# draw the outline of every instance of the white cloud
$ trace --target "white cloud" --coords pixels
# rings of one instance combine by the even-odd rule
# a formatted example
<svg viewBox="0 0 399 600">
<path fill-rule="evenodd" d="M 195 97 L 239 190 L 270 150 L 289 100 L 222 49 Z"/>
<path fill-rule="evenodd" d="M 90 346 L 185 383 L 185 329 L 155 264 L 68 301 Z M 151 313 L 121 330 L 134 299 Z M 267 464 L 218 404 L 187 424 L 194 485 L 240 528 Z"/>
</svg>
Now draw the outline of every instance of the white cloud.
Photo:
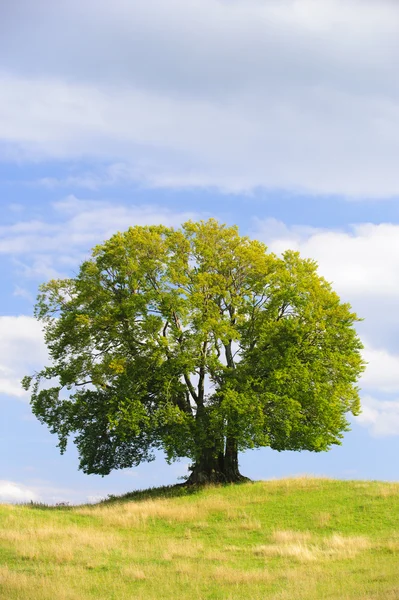
<svg viewBox="0 0 399 600">
<path fill-rule="evenodd" d="M 224 190 L 249 190 L 258 186 L 277 187 L 356 196 L 390 196 L 399 194 L 399 177 L 396 158 L 399 150 L 399 93 L 397 81 L 399 4 L 388 0 L 232 0 L 184 0 L 133 2 L 118 0 L 112 3 L 90 0 L 43 0 L 39 7 L 23 0 L 4 9 L 0 50 L 4 70 L 0 80 L 0 134 L 3 154 L 9 158 L 30 159 L 96 157 L 106 162 L 126 165 L 116 173 L 84 173 L 62 179 L 68 185 L 81 185 L 91 188 L 121 177 L 135 179 L 154 186 L 216 186 Z M 52 185 L 60 183 L 50 178 L 41 183 Z"/>
<path fill-rule="evenodd" d="M 22 398 L 27 397 L 27 393 L 22 388 L 20 383 L 23 376 L 31 374 L 35 368 L 42 368 L 44 364 L 48 361 L 47 351 L 44 342 L 41 324 L 31 317 L 25 316 L 0 316 L 0 394 Z"/>
<path fill-rule="evenodd" d="M 46 480 L 38 479 L 31 479 L 27 484 L 18 482 L 4 480 L 0 480 L 0 503 L 5 503 L 14 504 L 32 502 L 42 502 L 50 505 L 54 505 L 58 503 L 73 504 L 87 501 L 92 503 L 97 502 L 107 497 L 106 493 L 102 495 L 97 494 L 89 488 L 85 490 L 77 490 L 69 488 L 56 487 Z"/>
<path fill-rule="evenodd" d="M 379 400 L 372 397 L 365 397 L 362 401 L 362 412 L 356 420 L 360 424 L 368 428 L 373 436 L 380 437 L 395 436 L 399 435 L 399 399 L 393 400 Z"/>
<path fill-rule="evenodd" d="M 177 226 L 190 219 L 197 220 L 200 216 L 199 212 L 187 211 L 174 211 L 167 208 L 154 205 L 130 205 L 101 201 L 81 200 L 72 195 L 52 205 L 53 211 L 42 220 L 20 221 L 8 226 L 0 226 L 0 254 L 13 256 L 14 265 L 21 275 L 27 278 L 43 280 L 65 276 L 70 267 L 76 267 L 87 255 L 93 246 L 107 239 L 117 231 L 125 231 L 129 226 L 140 225 L 163 224 L 167 226 Z"/>
<path fill-rule="evenodd" d="M 53 204 L 55 221 L 50 222 L 46 220 L 22 221 L 9 226 L 0 226 L 0 254 L 21 255 L 31 255 L 33 248 L 35 256 L 51 252 L 57 254 L 67 248 L 78 248 L 88 251 L 94 245 L 109 237 L 118 230 L 126 230 L 129 226 L 138 225 L 163 224 L 167 226 L 175 226 L 186 220 L 198 218 L 198 213 L 186 211 L 173 211 L 167 208 L 147 205 L 126 205 L 108 202 L 79 200 L 72 195 L 66 199 Z"/>
<path fill-rule="evenodd" d="M 69 217 L 68 223 L 63 222 L 62 227 L 66 226 L 69 239 L 78 245 L 89 243 L 91 245 L 109 237 L 118 230 L 126 230 L 129 226 L 142 225 L 162 224 L 166 226 L 178 226 L 184 221 L 197 218 L 199 214 L 191 211 L 174 211 L 167 208 L 153 205 L 126 205 L 101 202 L 82 201 L 72 196 L 54 205 L 55 209 L 64 217 Z"/>
<path fill-rule="evenodd" d="M 138 172 L 124 163 L 115 163 L 96 170 L 90 170 L 74 175 L 70 175 L 59 177 L 46 177 L 30 182 L 33 184 L 39 185 L 49 189 L 53 189 L 61 187 L 86 188 L 84 189 L 95 190 L 105 186 L 110 186 L 126 182 L 130 182 L 136 179 L 140 179 Z"/>
<path fill-rule="evenodd" d="M 23 503 L 32 501 L 36 502 L 40 500 L 38 494 L 24 485 L 10 481 L 0 480 L 0 503 Z"/>
<path fill-rule="evenodd" d="M 36 254 L 34 251 L 25 257 L 27 262 L 14 258 L 13 263 L 17 271 L 26 278 L 30 279 L 47 280 L 56 278 L 65 275 L 53 267 L 54 259 L 52 256 L 43 254 Z M 29 301 L 29 297 L 25 294 L 17 294 L 23 296 Z M 35 236 L 30 236 L 30 240 L 33 242 L 35 240 Z M 32 246 L 33 249 L 36 246 Z"/>
<path fill-rule="evenodd" d="M 366 346 L 363 352 L 364 358 L 368 364 L 366 369 L 360 381 L 361 388 L 376 389 L 385 393 L 395 392 L 399 394 L 399 354 L 391 354 L 385 348 L 378 349 Z"/>
<path fill-rule="evenodd" d="M 258 219 L 255 223 L 255 234 L 263 239 L 273 251 L 279 253 L 288 248 L 299 250 L 302 255 L 317 260 L 320 266 L 320 271 L 326 279 L 332 281 L 339 291 L 348 296 L 368 294 L 380 297 L 399 296 L 399 225 L 388 223 L 363 223 L 350 226 L 348 231 L 310 228 L 294 226 L 290 227 L 273 219 L 262 221 Z"/>
</svg>

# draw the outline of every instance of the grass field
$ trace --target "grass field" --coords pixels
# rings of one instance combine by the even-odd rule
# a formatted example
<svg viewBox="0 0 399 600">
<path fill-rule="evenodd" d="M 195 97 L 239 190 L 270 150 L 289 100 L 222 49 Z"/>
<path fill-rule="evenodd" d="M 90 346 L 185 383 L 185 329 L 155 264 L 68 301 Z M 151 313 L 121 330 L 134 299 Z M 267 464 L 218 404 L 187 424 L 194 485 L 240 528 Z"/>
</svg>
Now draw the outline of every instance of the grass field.
<svg viewBox="0 0 399 600">
<path fill-rule="evenodd" d="M 399 484 L 374 482 L 340 481 L 304 477 L 298 478 L 192 490 L 180 487 L 136 493 L 90 506 L 60 507 L 0 505 L 0 598 L 6 600 L 44 600 L 245 599 L 311 600 L 330 599 L 399 600 Z"/>
</svg>

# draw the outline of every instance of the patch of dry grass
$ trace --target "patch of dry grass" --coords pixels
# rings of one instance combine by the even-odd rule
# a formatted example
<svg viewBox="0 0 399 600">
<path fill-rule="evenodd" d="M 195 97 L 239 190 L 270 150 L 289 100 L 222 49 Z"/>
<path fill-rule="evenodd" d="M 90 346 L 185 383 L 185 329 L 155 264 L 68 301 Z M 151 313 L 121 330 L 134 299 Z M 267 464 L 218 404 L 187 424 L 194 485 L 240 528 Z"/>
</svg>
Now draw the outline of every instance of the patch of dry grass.
<svg viewBox="0 0 399 600">
<path fill-rule="evenodd" d="M 305 543 L 312 539 L 312 535 L 311 532 L 295 531 L 285 531 L 287 530 L 282 531 L 276 530 L 278 531 L 273 531 L 272 536 L 273 541 L 277 544 L 282 544 L 301 543 Z"/>
<path fill-rule="evenodd" d="M 212 578 L 219 582 L 232 585 L 243 584 L 248 585 L 256 583 L 269 583 L 272 579 L 272 577 L 266 569 L 249 569 L 251 570 L 236 569 L 226 566 L 220 566 L 212 571 Z"/>
<path fill-rule="evenodd" d="M 172 560 L 176 558 L 188 558 L 192 559 L 197 558 L 202 554 L 204 548 L 202 542 L 197 542 L 190 540 L 176 540 L 167 542 L 163 555 L 165 560 Z"/>
<path fill-rule="evenodd" d="M 138 527 L 150 523 L 154 523 L 157 519 L 166 521 L 168 523 L 189 523 L 198 528 L 204 528 L 208 526 L 205 520 L 211 513 L 222 513 L 229 519 L 237 518 L 238 510 L 229 500 L 215 492 L 197 502 L 186 503 L 181 499 L 168 499 L 146 500 L 138 502 L 132 502 L 98 505 L 93 507 L 87 506 L 76 509 L 76 513 L 85 516 L 97 517 L 105 524 L 125 528 Z"/>
<path fill-rule="evenodd" d="M 143 569 L 133 565 L 128 565 L 130 566 L 123 567 L 121 570 L 121 576 L 125 578 L 127 578 L 134 581 L 142 581 L 146 579 L 147 579 L 147 575 Z"/>
<path fill-rule="evenodd" d="M 0 599 L 5 600 L 13 599 L 20 600 L 81 600 L 82 597 L 77 590 L 71 589 L 71 585 L 67 585 L 63 578 L 55 581 L 50 581 L 44 576 L 35 576 L 12 570 L 5 565 L 0 568 Z"/>
<path fill-rule="evenodd" d="M 256 555 L 271 556 L 290 557 L 302 562 L 334 558 L 341 559 L 352 558 L 358 553 L 367 550 L 372 547 L 371 541 L 363 536 L 345 536 L 338 534 L 318 539 L 310 532 L 286 531 L 273 531 L 272 538 L 274 543 L 265 545 L 256 546 L 253 551 Z"/>
<path fill-rule="evenodd" d="M 172 500 L 148 500 L 140 502 L 118 503 L 112 505 L 108 505 L 92 507 L 85 507 L 76 510 L 79 515 L 94 516 L 106 524 L 124 528 L 135 527 L 152 522 L 156 519 L 162 519 L 168 522 L 194 522 L 198 514 L 196 506 L 175 504 Z"/>
<path fill-rule="evenodd" d="M 122 540 L 118 534 L 111 531 L 102 531 L 92 528 L 84 528 L 76 526 L 58 527 L 54 524 L 13 530 L 7 529 L 0 530 L 0 540 L 10 543 L 17 554 L 24 560 L 39 562 L 45 560 L 58 564 L 77 562 L 81 561 L 85 562 L 85 557 L 91 557 L 93 551 L 97 555 L 108 555 L 111 551 L 119 548 Z"/>
</svg>

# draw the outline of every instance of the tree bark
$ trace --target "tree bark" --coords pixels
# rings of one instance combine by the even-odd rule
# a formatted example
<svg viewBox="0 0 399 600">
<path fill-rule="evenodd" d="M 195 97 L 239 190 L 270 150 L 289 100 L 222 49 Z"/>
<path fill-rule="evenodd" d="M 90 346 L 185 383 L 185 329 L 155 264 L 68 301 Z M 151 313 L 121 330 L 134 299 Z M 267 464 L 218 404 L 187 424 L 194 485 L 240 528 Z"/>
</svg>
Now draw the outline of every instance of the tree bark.
<svg viewBox="0 0 399 600">
<path fill-rule="evenodd" d="M 201 485 L 215 483 L 236 483 L 250 480 L 239 473 L 238 458 L 238 452 L 235 440 L 227 437 L 225 451 L 216 453 L 209 449 L 204 449 L 198 461 L 192 466 L 190 475 L 185 485 Z"/>
<path fill-rule="evenodd" d="M 227 437 L 224 461 L 224 471 L 225 475 L 229 481 L 239 481 L 246 478 L 241 475 L 239 471 L 238 458 L 238 452 L 236 440 L 231 437 Z"/>
</svg>

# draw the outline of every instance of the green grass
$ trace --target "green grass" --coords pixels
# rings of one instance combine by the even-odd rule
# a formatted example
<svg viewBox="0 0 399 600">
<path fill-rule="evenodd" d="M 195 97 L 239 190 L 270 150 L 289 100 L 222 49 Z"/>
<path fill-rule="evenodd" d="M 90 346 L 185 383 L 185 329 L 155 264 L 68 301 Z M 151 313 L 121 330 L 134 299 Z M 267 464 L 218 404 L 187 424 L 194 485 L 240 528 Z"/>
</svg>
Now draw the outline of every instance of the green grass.
<svg viewBox="0 0 399 600">
<path fill-rule="evenodd" d="M 55 600 L 234 599 L 319 600 L 380 599 L 397 600 L 399 596 L 399 484 L 373 482 L 339 481 L 304 477 L 300 478 L 191 490 L 180 486 L 130 494 L 92 506 L 60 507 L 0 505 L 0 598 L 6 600 Z"/>
</svg>

